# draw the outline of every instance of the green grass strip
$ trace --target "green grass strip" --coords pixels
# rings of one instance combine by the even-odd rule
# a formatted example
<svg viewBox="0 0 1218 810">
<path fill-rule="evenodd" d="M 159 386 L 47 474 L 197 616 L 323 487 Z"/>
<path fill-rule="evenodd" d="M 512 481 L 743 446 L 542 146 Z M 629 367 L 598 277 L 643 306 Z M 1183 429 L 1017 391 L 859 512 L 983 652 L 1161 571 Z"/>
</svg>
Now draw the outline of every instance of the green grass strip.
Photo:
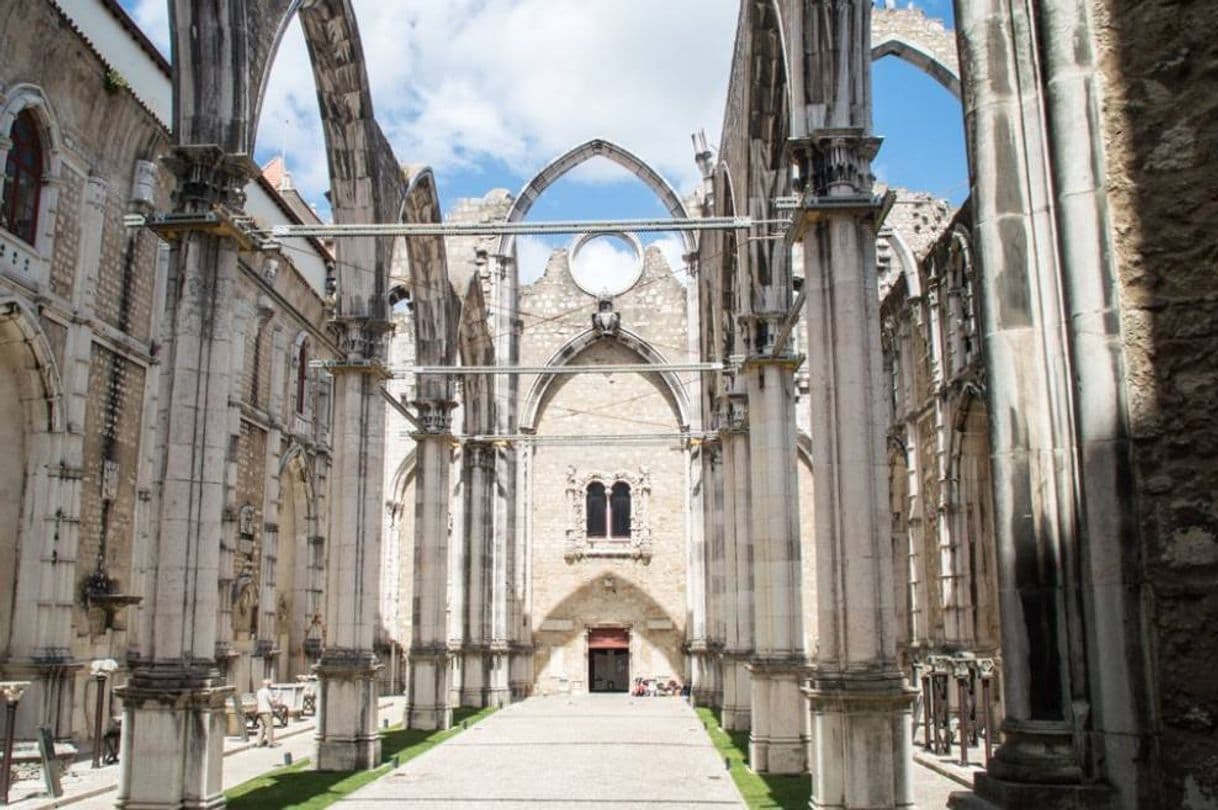
<svg viewBox="0 0 1218 810">
<path fill-rule="evenodd" d="M 759 774 L 750 769 L 747 764 L 748 732 L 725 732 L 714 712 L 708 708 L 696 708 L 697 713 L 720 757 L 728 762 L 732 778 L 749 808 L 763 809 L 803 810 L 808 807 L 811 794 L 811 780 L 808 775 L 782 776 Z"/>
<path fill-rule="evenodd" d="M 268 808 L 291 808 L 301 810 L 320 810 L 331 805 L 393 770 L 392 761 L 396 755 L 400 764 L 414 758 L 461 732 L 463 725 L 472 725 L 494 712 L 493 708 L 480 709 L 455 709 L 452 729 L 437 731 L 427 731 L 395 727 L 381 732 L 382 744 L 381 765 L 373 770 L 354 772 L 322 772 L 308 769 L 309 760 L 305 759 L 247 781 L 225 792 L 229 810 L 264 810 Z"/>
</svg>

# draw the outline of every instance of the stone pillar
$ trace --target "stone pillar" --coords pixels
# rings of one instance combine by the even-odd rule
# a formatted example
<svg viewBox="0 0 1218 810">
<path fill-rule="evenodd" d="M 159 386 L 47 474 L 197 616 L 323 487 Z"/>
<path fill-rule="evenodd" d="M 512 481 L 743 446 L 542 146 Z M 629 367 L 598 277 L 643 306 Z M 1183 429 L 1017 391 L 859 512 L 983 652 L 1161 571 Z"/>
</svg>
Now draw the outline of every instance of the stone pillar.
<svg viewBox="0 0 1218 810">
<path fill-rule="evenodd" d="M 702 481 L 702 519 L 704 526 L 704 555 L 706 599 L 706 625 L 704 650 L 700 651 L 702 658 L 702 682 L 694 685 L 693 695 L 697 704 L 718 708 L 722 707 L 722 653 L 724 638 L 724 550 L 722 456 L 722 448 L 718 437 L 704 441 L 701 447 Z"/>
<path fill-rule="evenodd" d="M 467 578 L 463 654 L 463 681 L 461 687 L 461 705 L 470 707 L 503 706 L 508 702 L 504 638 L 494 634 L 494 608 L 504 589 L 496 587 L 503 572 L 502 560 L 496 553 L 493 518 L 495 459 L 495 449 L 489 442 L 466 442 L 462 457 L 465 492 L 464 505 Z"/>
<path fill-rule="evenodd" d="M 706 499 L 704 453 L 687 441 L 685 449 L 686 487 L 686 514 L 692 518 L 687 521 L 686 554 L 686 643 L 687 676 L 692 694 L 699 703 L 705 696 L 710 680 L 708 647 L 709 597 L 705 522 L 696 518 L 703 515 Z"/>
<path fill-rule="evenodd" d="M 748 390 L 751 512 L 754 580 L 754 655 L 750 661 L 752 717 L 749 758 L 754 771 L 794 775 L 806 770 L 805 705 L 799 688 L 807 666 L 802 623 L 802 572 L 799 525 L 794 373 L 797 361 L 785 348 L 775 355 L 771 342 L 787 312 L 783 309 L 754 317 L 752 332 L 758 342 L 741 372 Z M 790 298 L 790 289 L 767 289 L 770 307 Z M 785 273 L 774 273 L 775 278 L 785 278 Z"/>
<path fill-rule="evenodd" d="M 424 429 L 414 435 L 417 447 L 414 565 L 414 608 L 412 612 L 412 641 L 409 664 L 409 698 L 404 720 L 408 728 L 429 730 L 450 728 L 452 721 L 452 706 L 450 700 L 450 656 L 447 643 L 447 624 L 449 565 L 449 488 L 453 437 L 451 433 L 452 411 L 455 405 L 448 393 L 448 381 L 420 381 L 421 392 L 441 395 L 415 402 Z"/>
<path fill-rule="evenodd" d="M 871 164 L 880 143 L 870 135 L 870 0 L 812 0 L 805 15 L 809 95 L 823 100 L 809 136 L 792 144 L 800 176 L 801 210 L 796 212 L 793 236 L 802 240 L 806 279 L 813 473 L 814 477 L 818 642 L 808 689 L 814 751 L 812 808 L 913 808 L 911 710 L 913 696 L 898 665 L 885 432 L 888 419 L 882 374 L 875 251 L 877 220 Z M 817 69 L 822 64 L 835 64 L 837 72 Z"/>
<path fill-rule="evenodd" d="M 971 69 L 963 97 L 972 165 L 975 242 L 984 290 L 980 295 L 986 357 L 1006 716 L 1001 746 L 971 794 L 953 794 L 952 807 L 1143 807 L 1155 781 L 1150 677 L 1147 673 L 1141 579 L 1121 332 L 1104 171 L 1102 120 L 1103 92 L 1095 70 L 1094 35 L 1085 4 L 1043 4 L 1032 8 L 983 0 L 956 4 L 963 63 Z"/>
<path fill-rule="evenodd" d="M 272 326 L 270 341 L 270 396 L 266 405 L 269 418 L 265 445 L 263 514 L 264 518 L 260 604 L 261 615 L 257 632 L 264 652 L 264 677 L 285 681 L 291 649 L 279 648 L 278 640 L 288 631 L 291 619 L 281 624 L 278 606 L 279 582 L 284 574 L 281 563 L 281 547 L 293 543 L 295 538 L 282 538 L 279 531 L 280 521 L 280 505 L 282 501 L 280 469 L 283 440 L 283 419 L 293 415 L 284 413 L 284 375 L 287 353 L 286 339 L 282 326 Z"/>
<path fill-rule="evenodd" d="M 212 232 L 186 230 L 175 247 L 176 279 L 167 305 L 172 309 L 164 362 L 165 420 L 161 510 L 156 547 L 155 589 L 150 595 L 150 640 L 128 683 L 115 691 L 123 701 L 124 718 L 118 803 L 119 808 L 212 808 L 224 805 L 221 780 L 225 701 L 232 690 L 222 684 L 214 661 L 224 470 L 228 439 L 227 421 L 233 307 L 237 269 L 237 246 L 234 240 Z M 177 212 L 191 215 L 220 207 L 239 212 L 242 202 L 241 187 L 256 168 L 245 157 L 227 155 L 215 147 L 179 147 L 168 162 L 178 177 Z"/>
<path fill-rule="evenodd" d="M 747 400 L 742 394 L 729 395 L 720 433 L 723 455 L 724 485 L 723 509 L 725 540 L 725 632 L 723 656 L 723 691 L 721 720 L 724 730 L 743 731 L 750 729 L 752 697 L 748 661 L 753 651 L 753 555 L 750 501 L 750 456 Z"/>
<path fill-rule="evenodd" d="M 380 664 L 374 650 L 380 599 L 380 517 L 383 500 L 384 411 L 379 389 L 388 375 L 382 363 L 385 337 L 392 325 L 375 311 L 349 317 L 338 311 L 331 326 L 339 335 L 339 347 L 346 357 L 333 363 L 333 464 L 328 539 L 330 545 L 326 573 L 326 637 L 321 659 L 314 668 L 319 678 L 319 698 L 314 763 L 318 770 L 345 771 L 378 767 L 381 744 L 377 726 Z"/>
</svg>

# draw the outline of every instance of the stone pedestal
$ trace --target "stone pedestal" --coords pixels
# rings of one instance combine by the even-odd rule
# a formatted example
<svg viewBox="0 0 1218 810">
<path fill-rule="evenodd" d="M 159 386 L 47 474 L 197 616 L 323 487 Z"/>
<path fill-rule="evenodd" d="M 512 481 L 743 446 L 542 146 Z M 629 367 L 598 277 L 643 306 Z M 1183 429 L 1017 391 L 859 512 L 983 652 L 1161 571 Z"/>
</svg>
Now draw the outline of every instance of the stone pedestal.
<svg viewBox="0 0 1218 810">
<path fill-rule="evenodd" d="M 232 687 L 218 685 L 219 680 L 214 672 L 203 674 L 189 670 L 152 668 L 138 671 L 129 684 L 114 690 L 124 703 L 120 785 L 116 806 L 125 810 L 206 810 L 223 807 L 225 802 L 222 790 L 222 765 L 226 702 L 233 693 Z"/>
<path fill-rule="evenodd" d="M 533 672 L 534 650 L 531 645 L 518 643 L 509 644 L 508 668 L 509 686 L 512 699 L 525 699 L 532 693 L 533 683 Z"/>
<path fill-rule="evenodd" d="M 1004 808 L 1035 808 L 1039 810 L 1106 810 L 1114 806 L 1115 791 L 1105 785 L 1057 785 L 1009 782 L 995 778 L 988 773 L 976 774 L 973 792 L 956 792 L 949 795 L 948 806 L 952 810 L 1000 810 Z"/>
<path fill-rule="evenodd" d="M 722 727 L 727 731 L 748 731 L 751 726 L 752 701 L 751 678 L 745 654 L 736 652 L 725 652 L 723 658 L 723 691 L 721 721 Z"/>
<path fill-rule="evenodd" d="M 705 641 L 698 640 L 690 643 L 688 651 L 688 664 L 691 694 L 695 704 L 703 706 L 712 705 L 711 697 L 714 692 L 714 658 Z"/>
<path fill-rule="evenodd" d="M 1078 760 L 1073 736 L 1069 728 L 1060 722 L 1008 720 L 1003 723 L 1003 741 L 984 773 L 977 774 L 973 793 L 953 793 L 948 806 L 964 810 L 997 810 L 1001 808 L 1035 807 L 1040 810 L 1085 810 L 1111 807 L 1116 792 L 1110 786 L 1101 784 L 1083 784 L 1083 772 Z"/>
<path fill-rule="evenodd" d="M 873 808 L 914 808 L 910 766 L 912 755 L 912 709 L 917 691 L 907 687 L 900 673 L 867 674 L 818 672 L 804 691 L 811 710 L 811 735 L 817 744 L 813 747 L 815 760 L 810 764 L 815 787 L 809 807 L 836 810 L 861 810 Z"/>
<path fill-rule="evenodd" d="M 381 742 L 377 727 L 379 688 L 377 676 L 382 667 L 374 654 L 363 652 L 348 654 L 335 650 L 327 650 L 314 670 L 318 677 L 318 714 L 315 737 L 315 769 L 325 771 L 351 771 L 372 769 L 380 764 Z"/>
<path fill-rule="evenodd" d="M 508 684 L 508 655 L 506 647 L 498 648 L 494 645 L 484 645 L 475 650 L 468 650 L 463 653 L 463 670 L 464 676 L 460 692 L 460 706 L 478 708 L 490 707 L 501 708 L 510 702 L 510 690 Z"/>
<path fill-rule="evenodd" d="M 807 669 L 804 660 L 790 660 L 756 659 L 747 666 L 751 677 L 752 724 L 749 743 L 749 764 L 754 771 L 782 775 L 798 774 L 806 771 L 807 740 L 806 731 L 806 714 L 798 709 L 802 705 L 801 682 Z"/>
<path fill-rule="evenodd" d="M 446 648 L 412 648 L 410 655 L 410 674 L 409 699 L 404 718 L 404 724 L 410 729 L 433 730 L 450 728 L 452 724 L 452 707 L 449 701 L 449 693 L 451 686 L 449 653 Z"/>
</svg>

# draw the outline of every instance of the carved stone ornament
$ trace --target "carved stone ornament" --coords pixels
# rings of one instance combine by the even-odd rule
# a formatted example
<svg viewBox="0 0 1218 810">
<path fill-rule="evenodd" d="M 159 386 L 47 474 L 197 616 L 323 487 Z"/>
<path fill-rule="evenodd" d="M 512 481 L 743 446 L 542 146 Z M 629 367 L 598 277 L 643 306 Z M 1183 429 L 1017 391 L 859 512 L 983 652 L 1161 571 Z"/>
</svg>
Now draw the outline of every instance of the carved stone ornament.
<svg viewBox="0 0 1218 810">
<path fill-rule="evenodd" d="M 621 324 L 621 314 L 614 311 L 612 298 L 603 296 L 598 299 L 598 309 L 591 317 L 593 328 L 601 338 L 614 336 L 619 332 Z"/>
<path fill-rule="evenodd" d="M 246 504 L 241 507 L 239 515 L 239 533 L 244 537 L 251 537 L 254 535 L 255 513 L 255 508 L 250 504 Z"/>
<path fill-rule="evenodd" d="M 644 465 L 635 473 L 624 470 L 610 473 L 599 471 L 581 473 L 573 466 L 568 466 L 567 478 L 568 519 L 564 557 L 569 564 L 588 558 L 631 558 L 648 565 L 652 557 L 651 533 L 648 520 L 648 506 L 650 498 L 650 473 Z M 587 487 L 594 482 L 601 482 L 608 491 L 616 482 L 623 482 L 630 486 L 631 501 L 629 537 L 588 537 L 587 532 L 586 497 Z"/>
</svg>

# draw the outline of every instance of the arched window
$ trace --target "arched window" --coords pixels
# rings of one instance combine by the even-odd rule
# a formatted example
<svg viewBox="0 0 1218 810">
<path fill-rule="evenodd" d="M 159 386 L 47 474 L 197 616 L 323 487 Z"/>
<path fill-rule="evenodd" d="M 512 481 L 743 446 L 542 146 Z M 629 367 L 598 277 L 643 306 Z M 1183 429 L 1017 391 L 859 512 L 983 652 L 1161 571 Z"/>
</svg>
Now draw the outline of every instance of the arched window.
<svg viewBox="0 0 1218 810">
<path fill-rule="evenodd" d="M 586 491 L 586 532 L 588 537 L 605 537 L 607 533 L 607 503 L 605 486 L 602 482 L 594 481 L 588 484 Z"/>
<path fill-rule="evenodd" d="M 611 527 L 611 538 L 629 538 L 631 534 L 631 492 L 630 487 L 626 482 L 618 481 L 612 486 L 610 501 Z"/>
<path fill-rule="evenodd" d="M 306 415 L 306 403 L 308 368 L 308 345 L 306 340 L 300 343 L 296 375 L 297 379 L 296 402 L 296 413 L 302 416 Z"/>
<path fill-rule="evenodd" d="M 12 143 L 6 160 L 3 192 L 0 198 L 0 218 L 7 230 L 31 245 L 35 244 L 41 180 L 43 173 L 43 151 L 36 120 L 30 110 L 23 110 L 15 119 L 9 134 Z"/>
</svg>

